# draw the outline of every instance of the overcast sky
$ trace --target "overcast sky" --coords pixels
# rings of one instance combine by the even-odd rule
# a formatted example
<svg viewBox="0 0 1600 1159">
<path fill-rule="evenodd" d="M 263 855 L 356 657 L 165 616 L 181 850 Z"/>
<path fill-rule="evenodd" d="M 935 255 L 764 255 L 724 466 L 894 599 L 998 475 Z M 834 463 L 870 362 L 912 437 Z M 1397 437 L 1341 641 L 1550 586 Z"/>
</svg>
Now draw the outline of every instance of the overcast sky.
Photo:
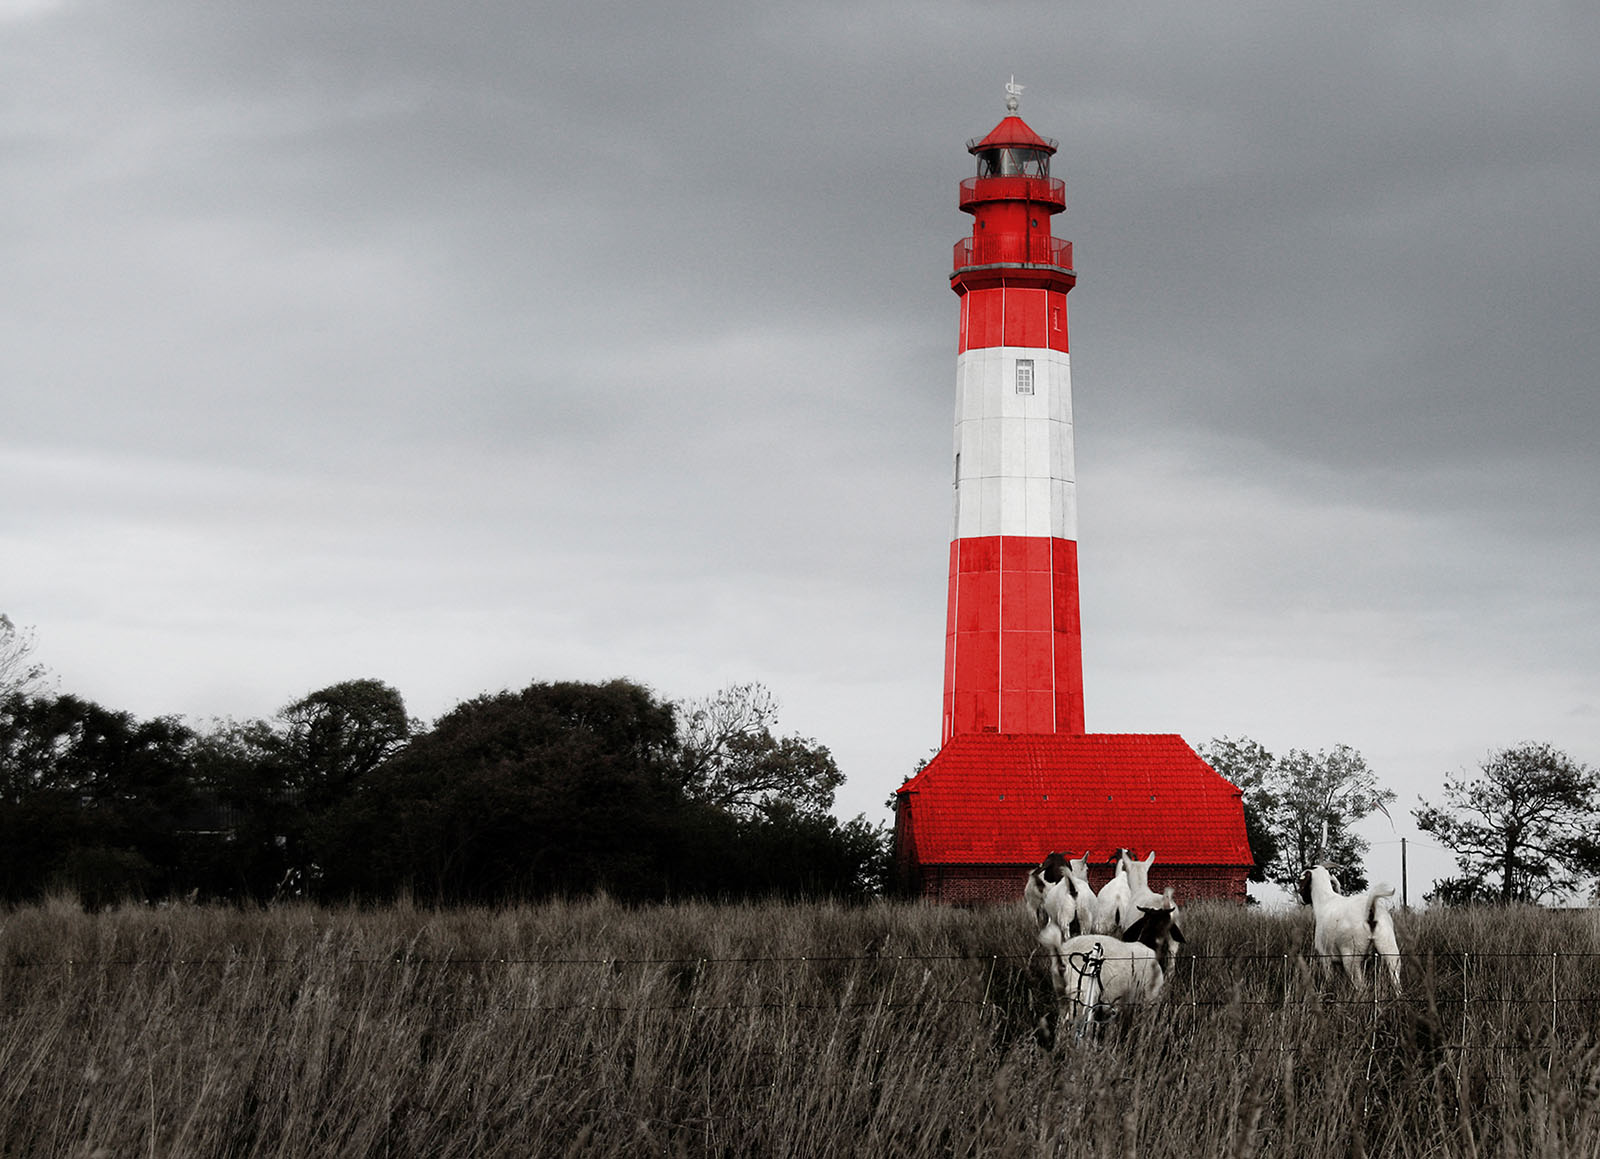
<svg viewBox="0 0 1600 1159">
<path fill-rule="evenodd" d="M 884 820 L 883 799 L 939 741 L 957 306 L 947 280 L 968 140 L 993 127 L 1014 74 L 1028 123 L 1056 139 L 1079 278 L 1071 309 L 1087 716 L 1090 730 L 1252 736 L 1275 750 L 1354 745 L 1400 797 L 1393 824 L 1375 820 L 1371 875 L 1395 881 L 1410 807 L 1496 748 L 1535 738 L 1600 763 L 1600 370 L 1600 7 L 1590 3 L 870 3 L 784 5 L 0 0 L 0 611 L 29 626 L 61 688 L 140 715 L 256 717 L 338 679 L 380 677 L 430 721 L 467 697 L 542 680 L 632 677 L 675 700 L 758 679 L 783 702 L 781 728 L 828 744 L 848 776 L 839 811 Z M 1412 901 L 1449 862 L 1412 845 Z"/>
</svg>

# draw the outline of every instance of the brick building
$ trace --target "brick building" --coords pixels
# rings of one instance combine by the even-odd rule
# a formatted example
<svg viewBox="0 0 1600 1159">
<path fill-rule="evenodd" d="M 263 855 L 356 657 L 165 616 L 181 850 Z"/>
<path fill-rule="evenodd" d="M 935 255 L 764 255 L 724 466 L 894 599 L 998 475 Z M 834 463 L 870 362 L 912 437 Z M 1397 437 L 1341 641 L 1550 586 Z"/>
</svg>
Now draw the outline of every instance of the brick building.
<svg viewBox="0 0 1600 1159">
<path fill-rule="evenodd" d="M 1209 767 L 1180 736 L 1169 734 L 974 734 L 956 736 L 896 794 L 895 871 L 903 890 L 930 900 L 958 903 L 1018 901 L 1027 872 L 1052 851 L 1090 858 L 1092 887 L 1107 882 L 1118 848 L 1128 848 L 1137 858 L 1156 852 L 1148 883 L 1158 891 L 1172 884 L 1179 904 L 1206 896 L 1244 902 L 1247 876 L 1253 862 L 1246 837 L 1240 791 Z"/>
</svg>

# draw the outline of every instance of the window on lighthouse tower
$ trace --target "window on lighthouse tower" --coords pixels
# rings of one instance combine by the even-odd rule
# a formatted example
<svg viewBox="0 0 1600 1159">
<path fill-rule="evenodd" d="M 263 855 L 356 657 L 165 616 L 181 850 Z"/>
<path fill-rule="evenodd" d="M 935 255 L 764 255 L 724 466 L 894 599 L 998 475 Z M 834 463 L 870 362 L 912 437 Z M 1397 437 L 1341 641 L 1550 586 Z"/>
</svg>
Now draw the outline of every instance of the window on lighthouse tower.
<svg viewBox="0 0 1600 1159">
<path fill-rule="evenodd" d="M 1034 391 L 1034 359 L 1018 359 L 1016 365 L 1016 393 L 1020 395 L 1032 395 Z"/>
</svg>

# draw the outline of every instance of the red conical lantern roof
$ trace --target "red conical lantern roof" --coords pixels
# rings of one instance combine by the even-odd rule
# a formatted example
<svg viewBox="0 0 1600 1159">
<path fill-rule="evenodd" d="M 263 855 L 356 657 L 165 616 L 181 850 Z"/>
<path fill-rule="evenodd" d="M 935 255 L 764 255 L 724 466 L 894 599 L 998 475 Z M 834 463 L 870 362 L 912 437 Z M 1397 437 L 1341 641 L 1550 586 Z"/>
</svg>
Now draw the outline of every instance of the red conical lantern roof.
<svg viewBox="0 0 1600 1159">
<path fill-rule="evenodd" d="M 1042 137 L 1033 130 L 1017 115 L 1011 114 L 1002 119 L 992 131 L 981 139 L 970 140 L 967 145 L 968 151 L 975 154 L 986 149 L 1008 147 L 1016 147 L 1036 149 L 1052 154 L 1058 149 L 1057 140 Z"/>
</svg>

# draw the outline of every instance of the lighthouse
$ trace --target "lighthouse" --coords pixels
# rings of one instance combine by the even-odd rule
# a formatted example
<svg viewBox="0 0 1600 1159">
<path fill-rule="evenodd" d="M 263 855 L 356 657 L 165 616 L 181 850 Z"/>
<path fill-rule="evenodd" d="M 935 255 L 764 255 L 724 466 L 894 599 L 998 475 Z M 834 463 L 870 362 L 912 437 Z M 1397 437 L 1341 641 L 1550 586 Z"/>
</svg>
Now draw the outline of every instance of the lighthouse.
<svg viewBox="0 0 1600 1159">
<path fill-rule="evenodd" d="M 1039 136 L 1017 115 L 1020 85 L 1007 85 L 1007 115 L 987 136 L 967 142 L 977 173 L 961 182 L 959 208 L 973 217 L 971 235 L 956 243 L 951 286 L 960 297 L 954 452 L 954 527 L 950 546 L 942 738 L 980 732 L 1081 734 L 1085 730 L 1078 588 L 1077 529 L 1069 348 L 1066 299 L 1075 282 L 1071 243 L 1052 237 L 1051 218 L 1065 209 L 1064 181 L 1049 172 L 1058 142 Z"/>
<path fill-rule="evenodd" d="M 1180 901 L 1206 896 L 1244 901 L 1251 858 L 1239 789 L 1222 778 L 1177 734 L 1089 734 L 1085 730 L 1078 587 L 1076 485 L 1066 299 L 1076 282 L 1070 243 L 1053 238 L 1050 219 L 1065 209 L 1064 183 L 1049 170 L 1058 144 L 1037 134 L 1018 116 L 1019 85 L 1007 85 L 1007 115 L 986 136 L 967 142 L 977 172 L 960 183 L 959 208 L 972 216 L 971 233 L 955 246 L 950 282 L 960 301 L 953 464 L 954 510 L 950 545 L 942 738 L 939 752 L 895 791 L 894 878 L 903 892 L 934 901 L 1016 903 L 1029 870 L 1053 850 L 1085 855 L 1096 889 L 1106 882 L 1117 850 L 1158 855 L 1148 880 L 1154 890 L 1171 885 Z"/>
</svg>

